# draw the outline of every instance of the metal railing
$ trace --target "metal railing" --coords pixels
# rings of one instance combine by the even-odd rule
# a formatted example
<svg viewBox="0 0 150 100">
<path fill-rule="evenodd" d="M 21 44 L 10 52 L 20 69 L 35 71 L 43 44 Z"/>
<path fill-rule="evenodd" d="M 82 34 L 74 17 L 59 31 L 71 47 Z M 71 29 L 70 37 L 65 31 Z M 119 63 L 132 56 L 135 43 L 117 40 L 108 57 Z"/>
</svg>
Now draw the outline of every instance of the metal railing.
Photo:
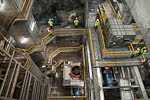
<svg viewBox="0 0 150 100">
<path fill-rule="evenodd" d="M 131 43 L 130 46 L 127 48 L 130 48 L 128 49 L 132 51 L 123 51 L 109 52 L 107 51 L 104 39 L 103 30 L 102 31 L 101 26 L 99 26 L 98 29 L 99 31 L 102 44 L 102 45 L 104 52 L 105 55 L 110 54 L 119 54 L 117 55 L 122 54 L 129 54 L 133 52 L 134 50 L 133 45 Z"/>
<path fill-rule="evenodd" d="M 24 2 L 20 10 L 20 12 L 21 12 L 23 17 L 25 17 L 29 8 L 30 5 L 32 0 L 24 0 Z"/>
<path fill-rule="evenodd" d="M 17 11 L 16 12 L 20 11 L 19 12 L 21 15 L 18 15 L 18 17 L 22 15 L 24 17 L 26 16 L 28 10 L 32 0 L 24 0 L 24 2 L 20 10 L 15 10 Z M 2 24 L 4 26 L 7 24 L 7 26 L 11 26 L 10 25 L 15 18 L 17 16 L 11 16 L 13 17 L 7 16 L 6 16 Z M 8 22 L 9 23 L 7 23 L 7 22 Z"/>
<path fill-rule="evenodd" d="M 98 29 L 100 33 L 100 36 L 102 37 L 100 37 L 102 41 L 102 43 L 104 50 L 104 54 L 111 54 L 112 55 L 111 53 L 115 53 L 117 54 L 112 54 L 114 55 L 118 55 L 117 53 L 125 53 L 125 54 L 129 53 L 132 54 L 134 52 L 134 48 L 132 43 L 130 43 L 130 45 L 128 47 L 130 51 L 123 51 L 119 52 L 121 51 L 113 52 L 108 52 L 106 51 L 106 47 L 104 42 L 104 38 L 101 27 L 98 28 Z M 101 6 L 101 5 L 98 6 L 99 12 L 100 13 L 98 13 L 100 21 L 101 21 L 101 25 L 104 24 L 105 24 L 107 17 L 108 16 L 103 16 L 101 15 L 106 15 Z M 119 11 L 117 13 L 114 8 L 115 7 L 113 7 L 111 2 L 110 1 L 110 0 L 109 1 L 109 5 L 110 5 L 113 11 L 116 15 L 116 18 L 121 18 L 121 15 Z M 140 31 L 136 24 L 137 23 L 132 23 L 132 25 L 134 29 L 135 32 L 139 32 Z M 150 53 L 145 53 L 142 55 L 150 55 Z M 124 55 L 124 54 L 120 54 L 120 55 Z"/>
<path fill-rule="evenodd" d="M 77 51 L 81 49 L 82 49 L 83 45 L 81 45 L 77 47 L 61 47 L 52 52 L 48 57 L 52 65 L 52 59 L 57 55 L 62 52 L 72 52 Z"/>
<path fill-rule="evenodd" d="M 100 4 L 99 3 L 98 10 L 99 8 L 98 16 L 99 14 L 99 18 L 101 22 L 101 24 L 106 24 L 107 15 L 106 14 Z"/>
<path fill-rule="evenodd" d="M 144 54 L 140 56 L 140 60 L 136 61 L 125 61 L 111 62 L 98 62 L 100 61 L 96 62 L 95 60 L 94 49 L 92 39 L 91 33 L 92 35 L 91 30 L 92 29 L 89 29 L 89 33 L 90 43 L 91 47 L 92 55 L 93 64 L 95 64 L 95 61 L 97 65 L 100 64 L 104 64 L 108 65 L 113 64 L 117 64 L 132 63 L 144 63 L 146 60 Z M 130 54 L 130 55 L 134 52 L 134 48 L 132 44 L 132 42 L 129 47 L 129 51 L 120 51 L 112 52 L 108 52 L 106 46 L 105 47 L 104 37 L 100 26 L 99 29 L 101 38 L 102 46 L 104 54 L 105 55 L 123 55 Z"/>
<path fill-rule="evenodd" d="M 69 35 L 73 34 L 78 35 L 78 34 L 81 35 L 79 34 L 83 35 L 87 32 L 86 31 L 85 29 L 58 29 L 54 30 L 52 34 L 47 34 L 44 38 L 43 36 L 42 41 L 40 45 L 30 47 L 29 49 L 24 49 L 30 54 L 35 51 L 42 50 L 43 48 L 43 51 L 48 43 L 49 42 L 54 38 L 57 36 L 64 34 Z"/>
<path fill-rule="evenodd" d="M 3 70 L 0 70 L 0 79 L 2 83 L 1 82 L 0 89 L 0 99 L 4 100 L 8 99 L 13 100 L 24 100 L 29 98 L 29 92 L 33 94 L 31 96 L 35 95 L 33 96 L 38 99 L 41 98 L 40 100 L 47 99 L 48 93 L 47 95 L 48 89 L 48 84 L 42 80 L 43 79 L 37 77 L 36 74 L 31 73 L 33 72 L 27 67 L 31 66 L 31 61 L 29 58 L 24 65 L 24 66 L 18 61 L 15 59 L 15 55 L 18 54 L 16 49 L 13 46 L 9 38 L 7 41 L 7 38 L 3 37 L 3 40 L 0 41 L 0 56 L 3 61 L 1 63 L 1 68 L 3 68 Z M 14 96 L 15 94 L 16 89 L 20 89 L 21 92 L 18 95 L 20 96 Z M 38 82 L 39 86 L 38 88 L 36 85 L 32 83 Z M 4 74 L 2 78 L 1 76 L 2 72 Z M 31 100 L 35 100 L 33 97 Z M 33 90 L 35 91 L 37 92 L 33 92 Z"/>
</svg>

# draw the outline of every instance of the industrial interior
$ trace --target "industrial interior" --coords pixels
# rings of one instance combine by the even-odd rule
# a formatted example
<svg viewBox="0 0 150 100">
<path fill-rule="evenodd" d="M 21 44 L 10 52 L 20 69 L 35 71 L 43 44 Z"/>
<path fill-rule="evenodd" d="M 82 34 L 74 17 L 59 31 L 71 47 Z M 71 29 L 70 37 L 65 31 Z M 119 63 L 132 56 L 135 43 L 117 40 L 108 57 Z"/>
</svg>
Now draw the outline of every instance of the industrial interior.
<svg viewBox="0 0 150 100">
<path fill-rule="evenodd" d="M 0 100 L 150 100 L 150 16 L 150 0 L 0 0 Z"/>
</svg>

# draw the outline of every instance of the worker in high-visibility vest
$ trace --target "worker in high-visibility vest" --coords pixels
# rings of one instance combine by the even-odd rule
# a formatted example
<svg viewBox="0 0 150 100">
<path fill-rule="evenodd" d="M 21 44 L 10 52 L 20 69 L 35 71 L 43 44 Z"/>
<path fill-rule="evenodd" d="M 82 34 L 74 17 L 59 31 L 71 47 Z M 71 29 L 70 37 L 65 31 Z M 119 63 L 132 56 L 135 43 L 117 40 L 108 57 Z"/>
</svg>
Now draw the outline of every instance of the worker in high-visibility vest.
<svg viewBox="0 0 150 100">
<path fill-rule="evenodd" d="M 99 19 L 96 19 L 95 26 L 95 32 L 97 28 L 100 24 L 100 23 Z"/>
<path fill-rule="evenodd" d="M 48 34 L 51 35 L 52 33 L 51 27 L 48 27 L 47 30 L 48 30 Z"/>
<path fill-rule="evenodd" d="M 52 19 L 49 19 L 48 23 L 51 28 L 53 28 L 53 23 Z"/>
<path fill-rule="evenodd" d="M 142 54 L 146 53 L 146 47 L 144 47 L 140 49 L 140 54 Z"/>
<path fill-rule="evenodd" d="M 131 57 L 132 58 L 138 56 L 140 52 L 140 48 L 137 48 L 133 53 Z"/>
<path fill-rule="evenodd" d="M 97 16 L 99 13 L 99 7 L 97 10 Z"/>
<path fill-rule="evenodd" d="M 77 17 L 74 21 L 74 26 L 77 28 L 79 24 L 79 21 Z"/>
</svg>

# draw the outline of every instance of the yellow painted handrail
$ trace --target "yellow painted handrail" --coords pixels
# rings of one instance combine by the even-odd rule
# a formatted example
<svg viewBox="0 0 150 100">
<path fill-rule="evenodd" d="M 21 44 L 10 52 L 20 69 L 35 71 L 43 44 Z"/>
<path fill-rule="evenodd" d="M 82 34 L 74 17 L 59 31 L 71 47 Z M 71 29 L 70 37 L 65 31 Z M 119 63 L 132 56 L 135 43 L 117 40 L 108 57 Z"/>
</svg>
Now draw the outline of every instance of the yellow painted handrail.
<svg viewBox="0 0 150 100">
<path fill-rule="evenodd" d="M 114 13 L 114 15 L 117 15 L 116 11 L 113 6 L 110 0 L 108 1 L 110 6 L 112 9 Z"/>
<path fill-rule="evenodd" d="M 132 43 L 131 45 L 131 49 L 129 48 L 131 51 L 122 51 L 112 52 L 108 52 L 106 48 L 105 41 L 104 43 L 104 38 L 101 27 L 100 25 L 98 28 L 100 34 L 101 42 L 102 40 L 102 45 L 104 52 L 105 56 L 107 54 L 111 54 L 111 55 L 119 53 L 118 56 L 120 54 L 124 54 L 128 53 L 128 54 L 132 52 L 133 52 L 134 49 Z"/>
<path fill-rule="evenodd" d="M 47 35 L 43 38 L 42 37 L 42 41 L 40 45 L 29 47 L 31 48 L 25 50 L 29 53 L 32 53 L 32 49 L 34 48 L 38 48 L 36 47 L 40 48 L 44 48 L 46 40 L 51 36 L 51 37 L 57 35 L 58 34 L 62 34 L 62 32 L 65 33 L 62 31 L 85 31 L 85 29 L 57 29 L 53 31 L 52 35 L 49 34 Z M 65 32 L 67 34 L 71 34 L 66 32 Z M 79 34 L 84 34 L 82 32 Z M 58 31 L 59 31 L 59 32 L 58 33 Z"/>
<path fill-rule="evenodd" d="M 92 55 L 93 64 L 95 64 L 95 59 L 94 50 L 92 38 L 92 34 L 91 36 L 92 32 L 91 34 L 91 29 L 89 29 L 89 33 L 90 43 L 91 47 Z"/>
<path fill-rule="evenodd" d="M 83 45 L 81 45 L 77 47 L 61 47 L 52 52 L 48 57 L 50 58 L 48 59 L 52 59 L 53 55 L 54 55 L 63 50 L 75 49 L 79 49 L 83 47 Z"/>
<path fill-rule="evenodd" d="M 40 48 L 44 48 L 45 47 L 42 47 L 46 45 L 44 44 L 46 39 L 50 36 L 49 34 L 44 37 L 42 39 L 41 45 L 33 46 L 28 49 L 15 48 L 17 49 L 15 50 L 19 50 L 25 53 L 27 57 L 26 63 L 25 63 L 24 67 L 28 69 L 29 69 L 31 64 L 32 64 L 32 60 L 31 62 L 29 54 L 33 51 L 30 51 L 34 48 L 38 48 L 36 47 Z M 78 31 L 85 31 L 85 29 L 56 29 L 55 31 L 54 29 L 54 34 L 52 35 L 57 34 L 61 34 L 61 31 L 65 31 L 63 30 L 70 31 L 75 31 L 73 30 Z M 60 31 L 60 33 L 57 33 L 57 31 Z M 81 33 L 82 35 L 82 32 Z M 68 48 L 69 48 L 69 47 L 68 46 Z M 56 52 L 56 51 L 55 50 L 55 52 Z"/>
</svg>

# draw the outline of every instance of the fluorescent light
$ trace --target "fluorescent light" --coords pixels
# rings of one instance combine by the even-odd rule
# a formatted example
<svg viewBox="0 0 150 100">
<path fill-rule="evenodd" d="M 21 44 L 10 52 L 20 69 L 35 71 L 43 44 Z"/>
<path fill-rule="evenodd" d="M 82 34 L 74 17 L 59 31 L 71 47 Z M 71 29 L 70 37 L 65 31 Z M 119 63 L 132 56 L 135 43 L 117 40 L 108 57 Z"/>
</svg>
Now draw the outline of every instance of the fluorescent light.
<svg viewBox="0 0 150 100">
<path fill-rule="evenodd" d="M 23 37 L 20 42 L 23 43 L 27 43 L 29 39 L 27 38 L 25 38 Z"/>
<path fill-rule="evenodd" d="M 34 21 L 31 25 L 31 31 L 33 31 L 35 26 L 36 21 L 35 23 Z"/>
</svg>

